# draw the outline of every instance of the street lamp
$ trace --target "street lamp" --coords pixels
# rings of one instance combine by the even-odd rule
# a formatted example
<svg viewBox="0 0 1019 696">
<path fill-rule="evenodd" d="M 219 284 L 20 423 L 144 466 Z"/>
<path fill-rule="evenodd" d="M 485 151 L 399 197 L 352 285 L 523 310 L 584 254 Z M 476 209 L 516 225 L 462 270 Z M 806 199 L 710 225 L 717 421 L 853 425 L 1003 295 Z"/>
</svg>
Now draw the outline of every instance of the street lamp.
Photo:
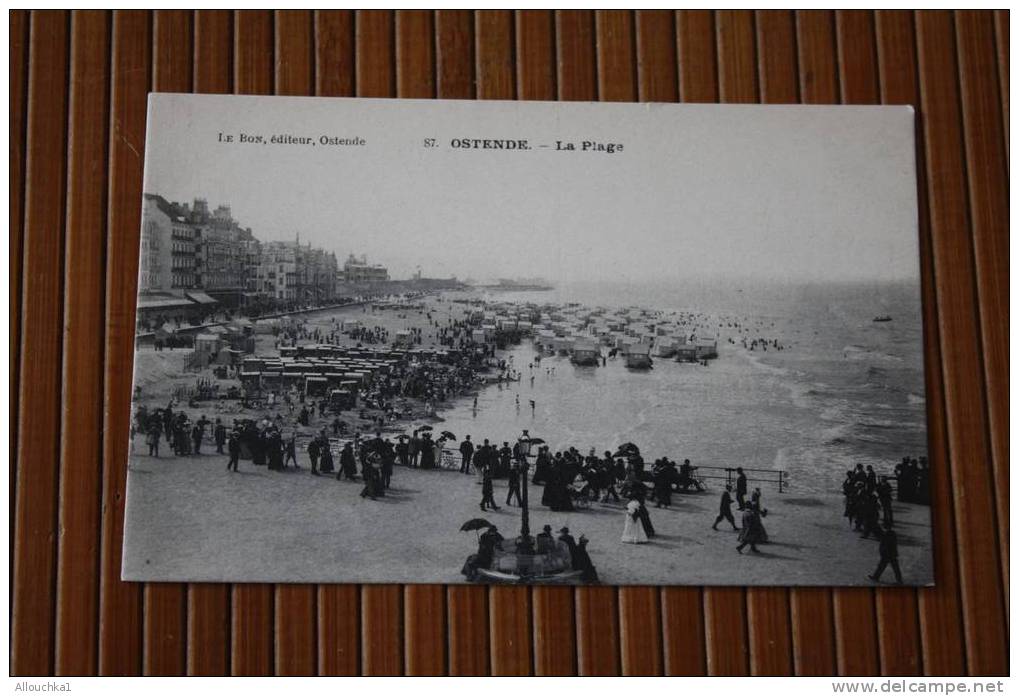
<svg viewBox="0 0 1019 696">
<path fill-rule="evenodd" d="M 521 523 L 520 536 L 517 542 L 517 551 L 521 554 L 534 554 L 533 541 L 529 529 L 528 487 L 529 473 L 529 464 L 528 459 L 532 445 L 528 430 L 524 429 L 522 434 L 517 443 L 518 449 L 521 485 Z"/>
</svg>

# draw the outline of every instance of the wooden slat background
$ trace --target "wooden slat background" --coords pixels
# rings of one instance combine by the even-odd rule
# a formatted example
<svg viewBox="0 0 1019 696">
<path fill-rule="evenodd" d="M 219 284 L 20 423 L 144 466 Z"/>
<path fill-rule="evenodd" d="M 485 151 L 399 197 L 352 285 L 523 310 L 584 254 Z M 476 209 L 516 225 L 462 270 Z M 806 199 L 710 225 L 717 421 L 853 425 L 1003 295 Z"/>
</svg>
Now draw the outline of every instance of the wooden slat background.
<svg viewBox="0 0 1019 696">
<path fill-rule="evenodd" d="M 15 675 L 254 674 L 888 674 L 1006 674 L 1008 669 L 1008 186 L 1008 12 L 788 11 L 293 11 L 10 12 L 11 540 L 11 671 Z M 918 112 L 919 193 L 937 587 L 933 589 L 535 588 L 130 584 L 119 581 L 146 100 L 149 91 L 427 98 L 866 104 L 911 104 Z"/>
</svg>

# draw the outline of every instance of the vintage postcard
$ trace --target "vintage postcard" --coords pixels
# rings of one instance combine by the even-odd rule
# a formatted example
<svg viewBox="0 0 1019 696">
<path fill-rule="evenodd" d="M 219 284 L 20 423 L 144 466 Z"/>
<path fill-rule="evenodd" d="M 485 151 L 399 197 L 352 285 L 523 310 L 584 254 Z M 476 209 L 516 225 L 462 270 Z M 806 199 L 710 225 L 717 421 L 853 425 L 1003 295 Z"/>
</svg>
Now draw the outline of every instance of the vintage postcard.
<svg viewBox="0 0 1019 696">
<path fill-rule="evenodd" d="M 346 99 L 152 94 L 149 101 L 138 281 L 137 326 L 123 577 L 134 581 L 764 585 L 924 585 L 933 583 L 913 113 L 909 107 L 750 106 Z"/>
</svg>

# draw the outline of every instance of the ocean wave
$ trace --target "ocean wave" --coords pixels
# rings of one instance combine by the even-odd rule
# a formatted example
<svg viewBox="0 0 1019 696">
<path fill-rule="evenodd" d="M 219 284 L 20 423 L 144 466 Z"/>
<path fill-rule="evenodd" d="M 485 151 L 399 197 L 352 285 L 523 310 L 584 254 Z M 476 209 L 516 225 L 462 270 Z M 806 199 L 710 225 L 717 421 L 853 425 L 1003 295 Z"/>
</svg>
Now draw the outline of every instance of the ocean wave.
<svg viewBox="0 0 1019 696">
<path fill-rule="evenodd" d="M 885 351 L 856 344 L 851 344 L 843 347 L 842 351 L 844 359 L 855 361 L 875 361 L 897 363 L 903 362 L 903 358 L 899 356 Z"/>
</svg>

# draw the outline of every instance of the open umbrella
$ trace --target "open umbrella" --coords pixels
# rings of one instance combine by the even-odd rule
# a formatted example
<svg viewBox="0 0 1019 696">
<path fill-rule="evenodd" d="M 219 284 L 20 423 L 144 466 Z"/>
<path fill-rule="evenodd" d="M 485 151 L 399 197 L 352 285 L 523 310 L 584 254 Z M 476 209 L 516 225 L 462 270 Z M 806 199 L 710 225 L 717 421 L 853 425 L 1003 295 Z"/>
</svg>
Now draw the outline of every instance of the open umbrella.
<svg viewBox="0 0 1019 696">
<path fill-rule="evenodd" d="M 415 433 L 425 431 L 429 431 L 433 430 L 433 427 L 429 425 L 422 425 L 414 430 Z"/>
<path fill-rule="evenodd" d="M 615 458 L 635 456 L 639 456 L 640 452 L 638 447 L 635 444 L 628 442 L 620 445 L 616 453 L 612 456 Z"/>
<path fill-rule="evenodd" d="M 456 437 L 452 432 L 448 431 L 443 431 L 442 430 L 441 435 L 443 438 L 455 441 L 458 439 Z"/>
<path fill-rule="evenodd" d="M 544 439 L 536 437 L 532 437 L 528 438 L 525 438 L 524 441 L 530 444 L 545 444 L 546 442 Z"/>
<path fill-rule="evenodd" d="M 464 523 L 461 527 L 459 531 L 474 531 L 485 528 L 489 528 L 493 525 L 483 518 L 473 518 Z"/>
</svg>

